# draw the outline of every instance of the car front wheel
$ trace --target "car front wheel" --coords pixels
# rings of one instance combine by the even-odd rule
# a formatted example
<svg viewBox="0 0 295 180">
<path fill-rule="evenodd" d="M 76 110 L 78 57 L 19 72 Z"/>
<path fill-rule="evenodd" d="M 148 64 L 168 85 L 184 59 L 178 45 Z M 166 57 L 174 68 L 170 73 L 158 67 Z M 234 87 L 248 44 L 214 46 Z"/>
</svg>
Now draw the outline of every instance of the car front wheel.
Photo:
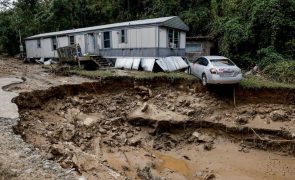
<svg viewBox="0 0 295 180">
<path fill-rule="evenodd" d="M 207 85 L 207 78 L 205 74 L 203 74 L 202 77 L 202 85 L 205 86 Z"/>
</svg>

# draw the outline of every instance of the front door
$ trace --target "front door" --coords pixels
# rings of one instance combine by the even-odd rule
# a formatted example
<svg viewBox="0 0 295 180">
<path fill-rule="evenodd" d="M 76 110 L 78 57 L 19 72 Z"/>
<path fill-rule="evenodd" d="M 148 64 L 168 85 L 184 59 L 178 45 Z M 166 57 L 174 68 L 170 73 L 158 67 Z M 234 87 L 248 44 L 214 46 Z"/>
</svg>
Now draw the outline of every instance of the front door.
<svg viewBox="0 0 295 180">
<path fill-rule="evenodd" d="M 96 53 L 95 52 L 95 38 L 93 33 L 89 33 L 91 34 L 87 34 L 86 43 L 86 52 L 92 54 Z"/>
</svg>

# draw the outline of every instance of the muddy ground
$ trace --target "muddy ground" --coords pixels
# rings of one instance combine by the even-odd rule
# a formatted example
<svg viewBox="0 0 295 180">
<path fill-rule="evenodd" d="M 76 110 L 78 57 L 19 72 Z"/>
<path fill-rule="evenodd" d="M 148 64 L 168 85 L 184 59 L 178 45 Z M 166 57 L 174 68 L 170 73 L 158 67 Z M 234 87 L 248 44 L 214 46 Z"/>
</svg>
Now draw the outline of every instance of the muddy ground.
<svg viewBox="0 0 295 180">
<path fill-rule="evenodd" d="M 63 77 L 49 74 L 38 76 L 44 72 L 39 65 L 26 65 L 32 70 L 30 75 L 24 76 L 23 71 L 18 69 L 10 73 L 0 73 L 0 76 L 19 76 L 31 79 L 22 84 L 8 86 L 6 89 L 22 93 L 13 101 L 19 106 L 20 120 L 13 128 L 15 136 L 19 135 L 31 146 L 38 149 L 42 158 L 50 163 L 58 163 L 66 173 L 85 179 L 232 179 L 295 179 L 295 103 L 290 92 L 281 91 L 281 95 L 271 93 L 271 90 L 260 91 L 238 90 L 236 98 L 236 108 L 233 104 L 231 93 L 222 93 L 228 89 L 215 90 L 202 88 L 197 82 L 174 81 L 159 79 L 143 82 L 129 78 L 110 78 L 96 82 L 78 77 Z M 38 85 L 33 81 L 46 81 L 51 82 Z M 62 85 L 64 81 L 71 81 L 74 85 Z M 57 179 L 47 173 L 47 177 Z"/>
</svg>

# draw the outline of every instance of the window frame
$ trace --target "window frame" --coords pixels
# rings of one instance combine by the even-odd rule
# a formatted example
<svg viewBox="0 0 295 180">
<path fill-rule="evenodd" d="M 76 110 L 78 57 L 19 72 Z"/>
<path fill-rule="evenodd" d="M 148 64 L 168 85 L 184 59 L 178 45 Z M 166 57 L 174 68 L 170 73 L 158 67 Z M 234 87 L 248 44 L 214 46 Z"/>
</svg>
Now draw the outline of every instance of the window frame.
<svg viewBox="0 0 295 180">
<path fill-rule="evenodd" d="M 68 36 L 69 38 L 69 45 L 75 45 L 76 44 L 76 40 L 74 35 L 70 35 Z M 72 44 L 71 38 L 73 38 L 73 42 Z"/>
<path fill-rule="evenodd" d="M 41 38 L 37 39 L 37 48 L 41 48 L 41 39 L 39 39 Z"/>
<path fill-rule="evenodd" d="M 168 47 L 170 47 L 170 43 L 172 43 L 176 45 L 176 48 L 179 48 L 180 46 L 180 31 L 178 30 L 169 28 L 168 31 Z M 177 35 L 177 40 L 176 37 L 176 33 Z M 176 42 L 178 43 L 175 43 Z"/>
<path fill-rule="evenodd" d="M 58 46 L 57 39 L 57 37 L 53 37 L 55 38 L 51 38 L 52 45 L 52 49 L 53 51 L 57 50 Z"/>
<path fill-rule="evenodd" d="M 103 39 L 102 37 L 103 43 L 103 49 L 110 49 L 111 47 L 111 38 L 112 40 L 111 35 L 111 31 L 107 31 L 103 32 Z M 105 33 L 109 33 L 109 39 L 106 39 L 105 37 Z M 106 41 L 109 41 L 109 47 L 106 47 Z"/>
<path fill-rule="evenodd" d="M 120 33 L 119 38 L 119 42 L 123 44 L 126 44 L 127 42 L 127 29 L 121 29 L 119 35 Z M 124 41 L 123 39 L 124 37 Z"/>
</svg>

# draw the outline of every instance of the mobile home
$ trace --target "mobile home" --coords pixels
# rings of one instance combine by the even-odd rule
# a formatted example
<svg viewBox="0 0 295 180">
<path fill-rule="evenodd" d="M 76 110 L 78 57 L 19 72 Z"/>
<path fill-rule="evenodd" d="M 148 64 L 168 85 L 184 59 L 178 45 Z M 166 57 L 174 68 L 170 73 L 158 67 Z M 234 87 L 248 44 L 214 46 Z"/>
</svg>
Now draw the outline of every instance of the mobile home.
<svg viewBox="0 0 295 180">
<path fill-rule="evenodd" d="M 79 44 L 81 48 L 82 54 L 98 55 L 107 58 L 130 57 L 157 57 L 180 56 L 185 56 L 186 37 L 186 33 L 189 29 L 187 25 L 177 16 L 173 16 L 169 17 L 165 17 L 152 19 L 141 20 L 119 23 L 98 26 L 83 28 L 62 31 L 40 34 L 26 38 L 25 41 L 27 58 L 57 58 L 58 56 L 56 49 L 60 47 L 64 47 L 70 45 Z"/>
</svg>

